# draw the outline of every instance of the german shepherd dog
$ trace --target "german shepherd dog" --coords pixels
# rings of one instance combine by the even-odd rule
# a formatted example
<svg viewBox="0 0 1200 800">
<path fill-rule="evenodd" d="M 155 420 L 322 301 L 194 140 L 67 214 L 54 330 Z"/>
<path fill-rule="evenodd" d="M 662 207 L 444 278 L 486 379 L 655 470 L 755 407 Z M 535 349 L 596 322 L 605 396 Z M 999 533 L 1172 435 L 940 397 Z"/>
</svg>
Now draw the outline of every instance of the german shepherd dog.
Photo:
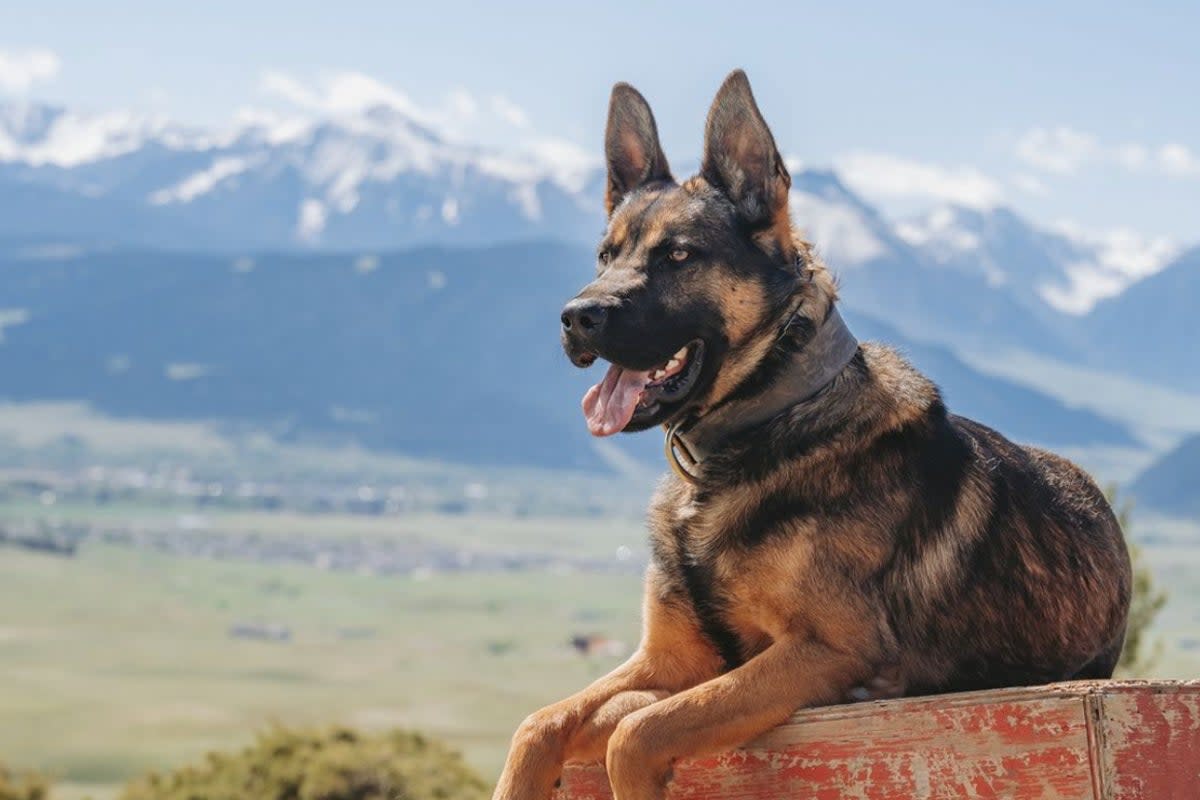
<svg viewBox="0 0 1200 800">
<path fill-rule="evenodd" d="M 785 721 L 797 708 L 847 701 L 1110 677 L 1123 646 L 1132 572 L 1121 530 L 1102 493 L 1081 469 L 1050 452 L 1014 444 L 982 424 L 947 413 L 936 386 L 888 347 L 855 342 L 837 312 L 834 278 L 792 227 L 788 204 L 790 178 L 743 72 L 735 70 L 721 86 L 708 115 L 700 174 L 679 184 L 672 178 L 647 101 L 626 83 L 612 91 L 606 136 L 608 227 L 598 250 L 598 274 L 562 312 L 562 342 L 572 363 L 585 368 L 601 357 L 612 365 L 582 401 L 587 424 L 597 437 L 666 426 L 668 460 L 676 470 L 661 483 L 649 513 L 653 557 L 645 578 L 643 641 L 627 662 L 579 693 L 529 716 L 517 730 L 495 796 L 500 800 L 547 800 L 566 761 L 604 759 L 617 800 L 662 799 L 674 759 L 733 748 Z"/>
</svg>

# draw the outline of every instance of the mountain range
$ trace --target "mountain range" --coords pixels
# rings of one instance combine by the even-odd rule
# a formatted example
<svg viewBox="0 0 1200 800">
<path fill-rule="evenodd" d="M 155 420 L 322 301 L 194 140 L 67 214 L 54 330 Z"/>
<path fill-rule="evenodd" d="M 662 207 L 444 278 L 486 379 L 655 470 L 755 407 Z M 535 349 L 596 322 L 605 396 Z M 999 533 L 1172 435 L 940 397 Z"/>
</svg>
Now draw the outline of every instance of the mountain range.
<svg viewBox="0 0 1200 800">
<path fill-rule="evenodd" d="M 458 462 L 602 469 L 608 456 L 586 432 L 578 402 L 600 371 L 571 368 L 558 343 L 558 309 L 592 273 L 593 251 L 578 245 L 536 242 L 473 248 L 422 248 L 376 255 L 274 253 L 252 258 L 105 248 L 54 254 L 26 246 L 0 250 L 6 302 L 12 303 L 0 343 L 1 400 L 86 399 L 99 410 L 119 416 L 220 420 L 228 427 L 251 424 L 283 440 L 354 441 L 407 454 Z M 1130 446 L 1135 438 L 1122 424 L 1064 404 L 1041 392 L 975 371 L 946 348 L 911 340 L 897 329 L 852 306 L 846 314 L 860 338 L 880 340 L 899 347 L 940 382 L 952 406 L 1025 440 L 1072 446 Z M 660 442 L 653 434 L 622 438 L 618 448 L 649 463 L 661 459 Z"/>
<path fill-rule="evenodd" d="M 161 119 L 120 113 L 89 114 L 32 103 L 0 104 L 0 227 L 5 275 L 0 305 L 0 356 L 7 397 L 84 397 L 116 413 L 270 421 L 282 434 L 354 435 L 377 446 L 443 458 L 581 466 L 596 464 L 596 448 L 583 435 L 574 394 L 588 381 L 563 367 L 553 333 L 557 309 L 591 270 L 591 249 L 602 226 L 599 161 L 571 146 L 546 142 L 502 152 L 467 143 L 400 108 L 383 105 L 315 119 L 250 113 L 224 131 L 199 130 Z M 1031 388 L 969 368 L 959 353 L 1026 351 L 1200 393 L 1200 365 L 1190 307 L 1200 295 L 1200 255 L 1157 242 L 1103 239 L 1036 225 L 1008 208 L 941 207 L 915 218 L 891 221 L 829 170 L 794 167 L 793 214 L 838 275 L 849 314 L 871 336 L 898 343 L 944 384 L 953 405 L 1018 436 L 1049 444 L 1137 445 L 1136 423 L 1106 419 Z M 436 420 L 484 408 L 509 420 L 534 419 L 546 429 L 545 446 L 532 443 L 518 424 L 485 433 Z M 500 316 L 491 328 L 478 309 Z"/>
<path fill-rule="evenodd" d="M 0 238 L 27 237 L 235 253 L 271 250 L 384 250 L 434 244 L 466 247 L 546 238 L 593 245 L 602 224 L 598 212 L 603 183 L 599 160 L 569 144 L 532 137 L 530 145 L 501 152 L 464 142 L 405 109 L 382 105 L 316 118 L 245 112 L 234 125 L 219 131 L 193 129 L 159 118 L 117 113 L 88 114 L 27 102 L 0 104 Z M 793 168 L 793 205 L 796 217 L 864 307 L 893 320 L 911 335 L 984 347 L 1028 347 L 1066 357 L 1081 358 L 1088 347 L 1073 318 L 1105 296 L 1121 292 L 1137 275 L 1152 273 L 1174 254 L 1163 242 L 1107 241 L 1038 228 L 1008 209 L 939 208 L 922 217 L 893 223 L 853 192 L 832 171 Z M 969 294 L 971 304 L 954 302 Z"/>
<path fill-rule="evenodd" d="M 380 106 L 335 119 L 292 119 L 253 115 L 222 132 L 191 130 L 162 120 L 115 114 L 85 115 L 37 104 L 0 106 L 0 204 L 10 211 L 0 218 L 0 236 L 65 237 L 184 249 L 396 248 L 428 243 L 483 244 L 544 237 L 579 240 L 597 233 L 594 199 L 598 177 L 576 153 L 540 150 L 537 155 L 496 153 L 450 140 L 400 110 Z"/>
</svg>

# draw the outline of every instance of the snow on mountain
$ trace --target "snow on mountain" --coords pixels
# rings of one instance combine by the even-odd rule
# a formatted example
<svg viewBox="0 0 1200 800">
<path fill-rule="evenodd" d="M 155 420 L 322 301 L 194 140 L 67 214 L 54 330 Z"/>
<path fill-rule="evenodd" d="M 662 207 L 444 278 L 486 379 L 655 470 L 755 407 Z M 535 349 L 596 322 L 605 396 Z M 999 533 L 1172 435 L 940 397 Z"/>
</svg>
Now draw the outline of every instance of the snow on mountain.
<svg viewBox="0 0 1200 800">
<path fill-rule="evenodd" d="M 985 210 L 945 205 L 923 216 L 898 223 L 895 228 L 898 235 L 937 265 L 983 276 L 992 287 L 1005 287 L 1031 306 L 1045 306 L 1057 312 L 1081 316 L 1103 299 L 1119 293 L 1132 283 L 1164 267 L 1179 250 L 1167 239 L 1147 239 L 1127 230 L 1095 235 L 1073 226 L 1060 225 L 1053 229 L 1041 229 L 1007 208 L 999 207 Z"/>
<path fill-rule="evenodd" d="M 198 197 L 214 190 L 222 181 L 242 173 L 261 162 L 261 159 L 229 156 L 215 158 L 207 168 L 191 174 L 174 185 L 153 192 L 148 198 L 153 205 L 168 205 L 174 203 L 188 203 Z"/>
<path fill-rule="evenodd" d="M 598 160 L 566 142 L 530 133 L 527 142 L 508 151 L 481 148 L 438 129 L 394 103 L 335 109 L 325 115 L 243 112 L 228 130 L 211 132 L 187 129 L 162 118 L 119 112 L 83 114 L 35 104 L 0 105 L 0 193 L 7 199 L 45 199 L 46 192 L 70 194 L 73 207 L 83 198 L 119 205 L 140 218 L 126 230 L 141 229 L 151 243 L 177 246 L 217 240 L 232 246 L 353 245 L 352 235 L 366 224 L 391 224 L 393 238 L 376 231 L 379 244 L 396 246 L 446 238 L 449 232 L 476 241 L 552 234 L 558 225 L 573 233 L 586 214 L 594 221 L 597 207 L 589 195 Z M 58 219 L 65 235 L 95 234 L 85 224 L 73 230 L 71 218 Z M 241 208 L 239 220 L 211 207 L 227 201 Z M 18 186 L 2 186 L 7 176 Z M 269 237 L 261 235 L 264 218 Z"/>
<path fill-rule="evenodd" d="M 329 86 L 312 89 L 285 76 L 269 76 L 270 87 L 289 104 L 282 110 L 244 110 L 223 130 L 193 129 L 153 115 L 110 112 L 91 114 L 23 102 L 0 107 L 0 237 L 54 244 L 92 242 L 228 253 L 308 249 L 374 252 L 423 245 L 481 246 L 537 239 L 593 243 L 602 223 L 603 170 L 599 155 L 536 131 L 519 110 L 496 96 L 482 101 L 463 94 L 451 109 L 435 113 L 418 107 L 400 92 L 362 76 L 334 75 Z M 988 350 L 1008 346 L 1074 357 L 1084 345 L 1071 318 L 1162 265 L 1174 251 L 1168 242 L 1144 242 L 1130 233 L 1094 238 L 1074 229 L 1041 230 L 1007 209 L 942 208 L 896 225 L 845 185 L 835 171 L 806 168 L 791 160 L 793 217 L 842 280 L 848 305 L 887 321 L 914 338 Z M 506 130 L 505 142 L 481 147 L 462 120 L 480 128 Z"/>
<path fill-rule="evenodd" d="M 848 189 L 831 170 L 793 169 L 793 183 L 790 197 L 792 213 L 807 238 L 818 246 L 824 259 L 837 269 L 853 269 L 885 256 L 893 246 L 895 238 L 887 222 Z"/>
<path fill-rule="evenodd" d="M 955 347 L 986 349 L 1013 347 L 1070 354 L 1074 346 L 1054 315 L 1026 306 L 1009 288 L 987 278 L 987 272 L 969 258 L 959 269 L 948 269 L 928 237 L 913 241 L 871 206 L 850 190 L 834 171 L 808 169 L 793 172 L 792 193 L 793 217 L 839 278 L 847 306 L 887 321 L 917 340 L 953 342 Z"/>
<path fill-rule="evenodd" d="M 393 246 L 454 241 L 474 243 L 534 237 L 591 239 L 596 232 L 602 180 L 599 158 L 571 143 L 537 134 L 517 107 L 492 97 L 495 113 L 513 127 L 518 140 L 508 149 L 478 147 L 456 130 L 453 115 L 420 109 L 399 91 L 357 74 L 333 75 L 315 90 L 281 74 L 265 77 L 267 87 L 290 104 L 288 111 L 242 110 L 227 129 L 214 131 L 187 128 L 160 116 L 119 112 L 83 113 L 27 102 L 0 104 L 0 199 L 22 210 L 0 223 L 0 235 L 53 234 L 84 237 L 102 235 L 156 245 L 241 248 Z M 985 210 L 948 206 L 894 225 L 847 188 L 832 171 L 803 169 L 793 161 L 793 214 L 830 264 L 843 271 L 904 256 L 981 277 L 987 286 L 1012 292 L 1029 306 L 1078 315 L 1164 265 L 1178 250 L 1170 243 L 1121 231 L 1096 237 L 1074 228 L 1039 229 L 1004 207 Z M 476 114 L 477 101 L 463 95 L 458 113 Z M 48 204 L 54 215 L 36 213 L 38 203 Z M 103 230 L 98 220 L 116 223 L 119 230 Z"/>
<path fill-rule="evenodd" d="M 173 149 L 200 149 L 210 144 L 204 134 L 176 125 L 161 115 L 143 115 L 120 111 L 82 114 L 50 106 L 22 102 L 0 106 L 0 162 L 17 163 L 33 167 L 48 166 L 68 168 L 112 158 L 135 151 L 154 141 Z"/>
<path fill-rule="evenodd" d="M 1119 295 L 1136 282 L 1153 275 L 1167 267 L 1183 250 L 1177 243 L 1164 237 L 1148 237 L 1128 229 L 1120 229 L 1099 233 L 1089 232 L 1068 223 L 1060 223 L 1056 228 L 1061 235 L 1091 252 L 1091 258 L 1067 265 L 1068 288 L 1063 292 L 1054 287 L 1047 292 L 1046 301 L 1067 313 L 1080 314 L 1088 312 L 1103 300 Z"/>
<path fill-rule="evenodd" d="M 1121 294 L 1101 301 L 1082 321 L 1089 338 L 1095 344 L 1093 362 L 1108 370 L 1136 375 L 1169 387 L 1176 387 L 1192 392 L 1200 392 L 1200 348 L 1196 347 L 1199 327 L 1196 322 L 1196 300 L 1200 295 L 1200 246 L 1183 253 L 1158 272 L 1131 285 Z"/>
</svg>

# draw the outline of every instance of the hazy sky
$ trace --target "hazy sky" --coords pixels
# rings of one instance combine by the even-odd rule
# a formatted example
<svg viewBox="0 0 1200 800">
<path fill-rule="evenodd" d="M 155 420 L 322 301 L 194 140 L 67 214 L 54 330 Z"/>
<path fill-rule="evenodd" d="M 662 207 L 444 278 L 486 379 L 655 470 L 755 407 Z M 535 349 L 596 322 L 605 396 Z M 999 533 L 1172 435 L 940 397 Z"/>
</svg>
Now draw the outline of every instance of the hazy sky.
<svg viewBox="0 0 1200 800">
<path fill-rule="evenodd" d="M 107 1 L 0 3 L 0 96 L 20 96 L 94 110 L 117 108 L 162 112 L 191 123 L 224 124 L 241 108 L 334 103 L 327 93 L 355 72 L 394 89 L 417 105 L 457 118 L 466 134 L 501 146 L 533 132 L 573 141 L 598 154 L 608 90 L 615 80 L 630 80 L 653 104 L 670 158 L 677 163 L 697 158 L 705 110 L 723 76 L 734 66 L 745 67 L 783 151 L 811 165 L 838 165 L 852 185 L 896 214 L 950 200 L 974 204 L 1008 203 L 1043 223 L 1069 222 L 1095 232 L 1124 228 L 1195 243 L 1200 236 L 1200 3 L 1116 8 L 1097 3 L 996 3 L 991 11 L 969 3 L 637 3 L 421 2 L 209 2 L 193 4 Z"/>
</svg>

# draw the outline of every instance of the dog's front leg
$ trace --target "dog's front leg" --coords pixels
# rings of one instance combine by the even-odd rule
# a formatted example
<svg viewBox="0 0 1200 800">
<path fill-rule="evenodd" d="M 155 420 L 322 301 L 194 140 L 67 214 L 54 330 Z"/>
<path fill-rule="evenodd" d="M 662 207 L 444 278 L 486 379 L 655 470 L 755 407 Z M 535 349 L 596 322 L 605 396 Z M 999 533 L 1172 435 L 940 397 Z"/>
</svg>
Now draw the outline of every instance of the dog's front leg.
<svg viewBox="0 0 1200 800">
<path fill-rule="evenodd" d="M 638 651 L 626 663 L 576 695 L 531 714 L 517 729 L 493 800 L 549 800 L 565 759 L 602 755 L 609 736 L 622 716 L 671 694 L 701 684 L 721 671 L 721 659 L 703 635 L 689 610 L 658 586 L 659 576 L 653 569 L 647 574 L 643 639 Z"/>
<path fill-rule="evenodd" d="M 560 775 L 563 762 L 569 757 L 583 758 L 588 750 L 603 752 L 603 744 L 597 745 L 594 740 L 600 736 L 607 737 L 619 720 L 613 719 L 612 706 L 621 707 L 627 697 L 639 695 L 638 688 L 648 685 L 657 670 L 644 652 L 640 651 L 624 665 L 573 696 L 533 713 L 522 722 L 513 736 L 509 754 L 492 800 L 546 800 L 551 794 Z M 624 707 L 626 711 L 640 708 L 643 704 Z M 605 729 L 602 734 L 591 729 L 597 725 Z"/>
<path fill-rule="evenodd" d="M 869 670 L 866 660 L 808 638 L 782 639 L 739 668 L 628 715 L 618 724 L 609 741 L 606 763 L 616 800 L 662 800 L 672 764 L 677 758 L 725 751 L 738 746 L 782 723 L 798 708 L 837 701 L 848 688 L 863 680 Z"/>
</svg>

